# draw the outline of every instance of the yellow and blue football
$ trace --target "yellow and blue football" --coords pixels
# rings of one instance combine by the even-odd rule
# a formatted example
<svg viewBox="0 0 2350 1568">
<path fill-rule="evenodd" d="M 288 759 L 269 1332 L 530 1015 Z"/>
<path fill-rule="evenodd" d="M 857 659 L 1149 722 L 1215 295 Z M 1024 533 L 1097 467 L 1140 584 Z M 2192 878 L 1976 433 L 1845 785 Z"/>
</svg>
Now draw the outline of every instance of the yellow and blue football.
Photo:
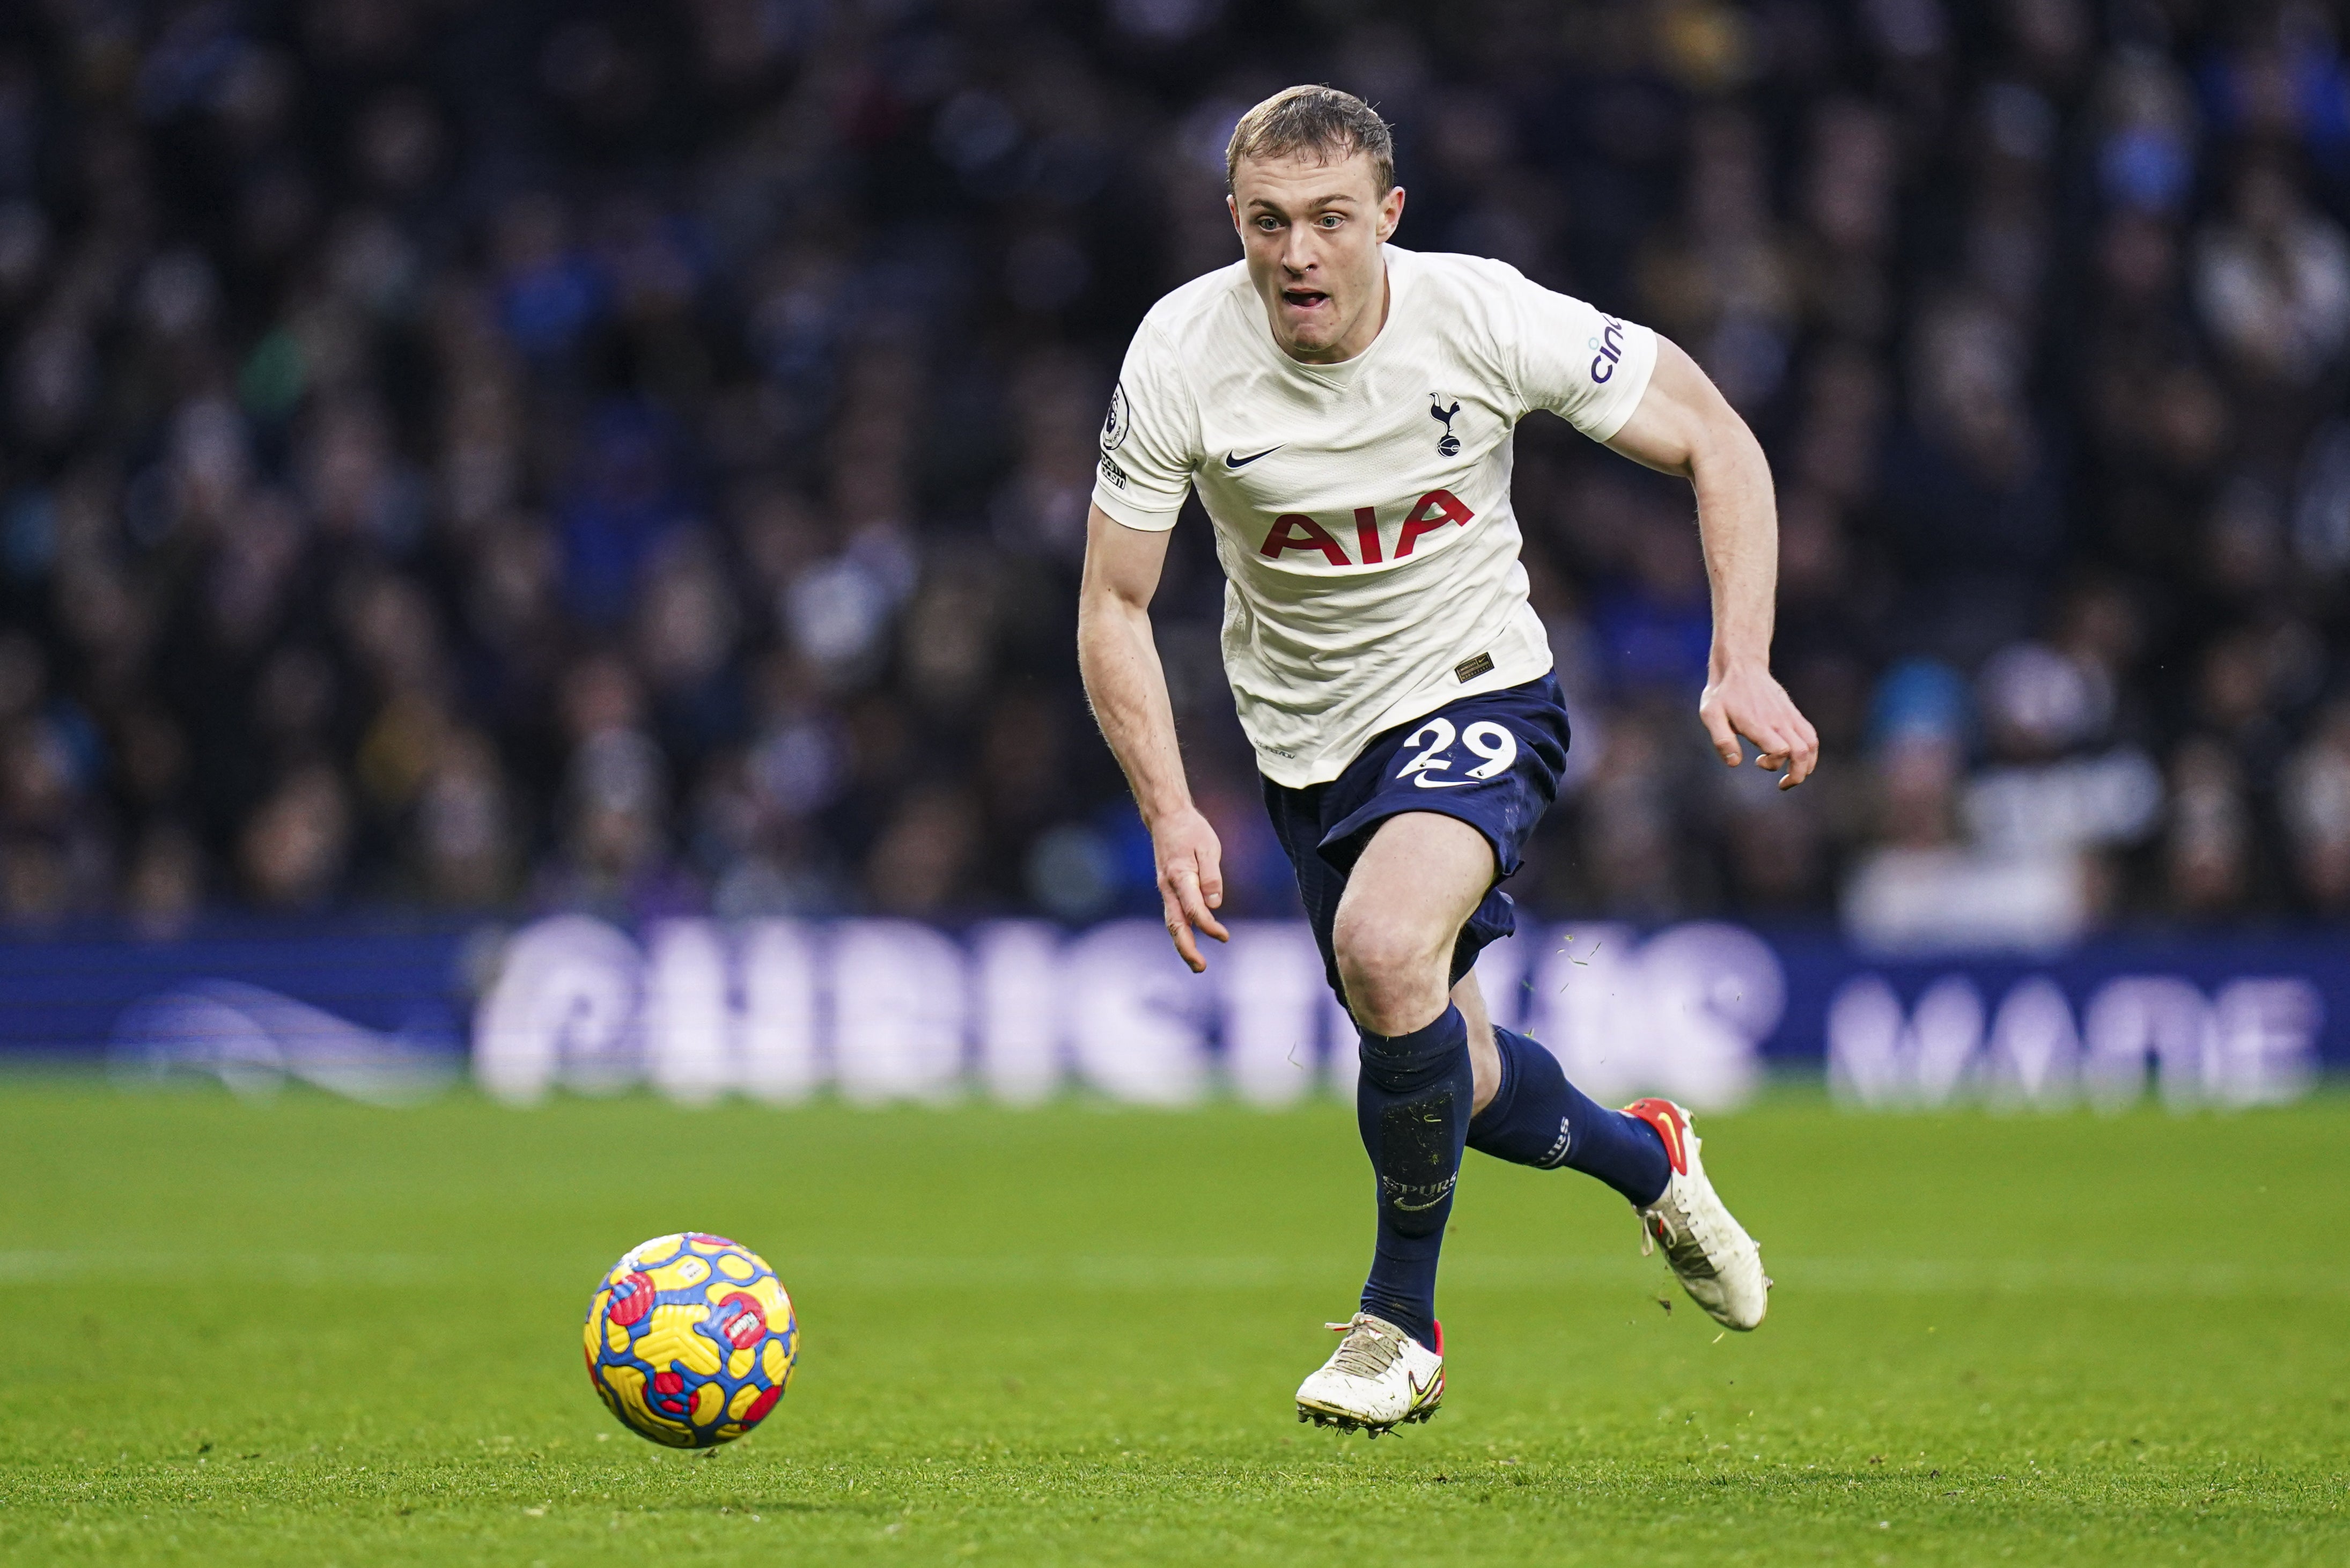
<svg viewBox="0 0 2350 1568">
<path fill-rule="evenodd" d="M 754 1428 L 771 1412 L 788 1388 L 800 1345 L 790 1297 L 770 1266 L 751 1250 L 721 1236 L 689 1231 L 649 1240 L 624 1255 L 599 1282 L 587 1317 L 584 1338 L 588 1373 L 599 1397 L 624 1425 L 650 1440 L 676 1448 L 706 1448 L 730 1441 Z"/>
</svg>

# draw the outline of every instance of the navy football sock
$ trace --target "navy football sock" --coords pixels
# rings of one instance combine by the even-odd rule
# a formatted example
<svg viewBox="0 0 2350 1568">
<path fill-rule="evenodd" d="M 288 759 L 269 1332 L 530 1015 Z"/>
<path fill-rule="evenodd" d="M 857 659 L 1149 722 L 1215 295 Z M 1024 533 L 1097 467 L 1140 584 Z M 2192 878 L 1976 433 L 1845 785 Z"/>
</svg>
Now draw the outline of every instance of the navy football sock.
<svg viewBox="0 0 2350 1568">
<path fill-rule="evenodd" d="M 1374 1261 L 1361 1299 L 1361 1310 L 1392 1323 L 1431 1349 L 1434 1345 L 1434 1293 L 1440 1251 L 1471 1113 L 1473 1086 L 1465 1019 L 1450 1004 L 1440 1017 L 1420 1030 L 1393 1038 L 1361 1030 L 1357 1102 L 1358 1129 L 1377 1176 L 1378 1227 Z"/>
<path fill-rule="evenodd" d="M 1671 1172 L 1662 1138 L 1646 1120 L 1599 1106 L 1571 1085 L 1552 1052 L 1523 1035 L 1495 1025 L 1493 1033 L 1502 1064 L 1501 1082 L 1493 1096 L 1470 1125 L 1467 1146 L 1503 1160 L 1546 1168 L 1563 1166 L 1587 1173 L 1617 1190 L 1637 1206 L 1648 1206 L 1662 1194 Z"/>
</svg>

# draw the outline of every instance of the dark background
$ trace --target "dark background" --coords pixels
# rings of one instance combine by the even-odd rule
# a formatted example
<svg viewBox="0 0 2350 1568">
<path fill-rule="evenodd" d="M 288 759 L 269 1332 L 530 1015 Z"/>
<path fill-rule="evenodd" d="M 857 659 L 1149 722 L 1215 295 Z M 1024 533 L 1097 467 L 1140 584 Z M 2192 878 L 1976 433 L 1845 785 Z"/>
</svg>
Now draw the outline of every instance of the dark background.
<svg viewBox="0 0 2350 1568">
<path fill-rule="evenodd" d="M 2343 704 L 2350 448 L 2342 400 L 2350 315 L 2350 100 L 2337 5 L 2049 0 L 1408 5 L 755 0 L 596 5 L 359 0 L 172 5 L 30 0 L 0 13 L 0 918 L 29 931 L 111 915 L 161 931 L 220 908 L 1098 915 L 1152 906 L 1147 844 L 1081 702 L 1071 642 L 1094 432 L 1126 337 L 1159 293 L 1239 254 L 1222 207 L 1222 141 L 1241 109 L 1293 80 L 1327 80 L 1371 98 L 1397 126 L 1406 246 L 1483 253 L 1674 336 L 1720 380 L 1771 450 L 1783 512 L 1780 670 L 1823 733 L 1819 778 L 1788 797 L 1711 763 L 1693 718 L 1708 618 L 1688 495 L 1540 421 L 1521 436 L 1518 510 L 1578 729 L 1575 776 L 1514 889 L 1551 911 L 1814 918 L 1866 867 L 2076 857 L 2103 922 L 2325 916 L 2350 901 L 2350 707 Z M 1200 796 L 1226 838 L 1237 913 L 1292 907 L 1216 662 L 1220 577 L 1195 508 L 1156 613 Z"/>
</svg>

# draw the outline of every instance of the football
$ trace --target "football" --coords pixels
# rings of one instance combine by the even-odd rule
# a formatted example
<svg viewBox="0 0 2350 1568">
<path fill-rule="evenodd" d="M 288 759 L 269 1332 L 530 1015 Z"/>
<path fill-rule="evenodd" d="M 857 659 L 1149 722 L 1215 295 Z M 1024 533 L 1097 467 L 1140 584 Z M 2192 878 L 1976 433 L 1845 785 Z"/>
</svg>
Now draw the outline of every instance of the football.
<svg viewBox="0 0 2350 1568">
<path fill-rule="evenodd" d="M 585 1323 L 584 1345 L 588 1372 L 598 1395 L 621 1422 L 646 1438 L 671 1447 L 700 1449 L 725 1443 L 750 1430 L 770 1413 L 787 1389 L 798 1351 L 797 1325 L 790 1298 L 774 1271 L 755 1252 L 724 1237 L 688 1231 L 646 1241 L 620 1258 L 598 1283 Z"/>
</svg>

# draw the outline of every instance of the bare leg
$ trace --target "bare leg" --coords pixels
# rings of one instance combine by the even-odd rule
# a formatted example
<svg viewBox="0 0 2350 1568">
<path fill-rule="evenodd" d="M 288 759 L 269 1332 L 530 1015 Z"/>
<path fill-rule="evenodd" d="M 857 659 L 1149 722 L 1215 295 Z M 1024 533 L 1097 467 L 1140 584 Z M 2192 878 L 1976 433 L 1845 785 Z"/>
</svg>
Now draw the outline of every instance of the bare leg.
<svg viewBox="0 0 2350 1568">
<path fill-rule="evenodd" d="M 1461 929 L 1492 885 L 1494 864 L 1490 845 L 1481 833 L 1458 819 L 1432 813 L 1410 813 L 1390 818 L 1379 828 L 1354 867 L 1334 923 L 1334 944 L 1357 1022 L 1380 1033 L 1399 1033 L 1424 1025 L 1442 1011 L 1451 954 Z M 1475 1086 L 1473 1110 L 1482 1110 L 1498 1089 L 1501 1068 L 1486 1007 L 1473 973 L 1463 977 L 1450 993 L 1467 1022 Z"/>
<path fill-rule="evenodd" d="M 1333 942 L 1350 1008 L 1358 1025 L 1382 1035 L 1400 1035 L 1422 1028 L 1442 1014 L 1448 1003 L 1450 961 L 1460 930 L 1492 886 L 1495 867 L 1491 846 L 1481 833 L 1458 818 L 1415 811 L 1391 817 L 1380 826 L 1353 867 L 1334 919 Z M 1472 981 L 1463 980 L 1478 1002 L 1477 1013 L 1487 1053 L 1492 1052 L 1489 1027 Z"/>
<path fill-rule="evenodd" d="M 1451 999 L 1467 1022 L 1474 1085 L 1472 1116 L 1484 1110 L 1498 1090 L 1502 1072 L 1501 1060 L 1490 1019 L 1474 971 L 1462 977 L 1451 991 Z"/>
</svg>

